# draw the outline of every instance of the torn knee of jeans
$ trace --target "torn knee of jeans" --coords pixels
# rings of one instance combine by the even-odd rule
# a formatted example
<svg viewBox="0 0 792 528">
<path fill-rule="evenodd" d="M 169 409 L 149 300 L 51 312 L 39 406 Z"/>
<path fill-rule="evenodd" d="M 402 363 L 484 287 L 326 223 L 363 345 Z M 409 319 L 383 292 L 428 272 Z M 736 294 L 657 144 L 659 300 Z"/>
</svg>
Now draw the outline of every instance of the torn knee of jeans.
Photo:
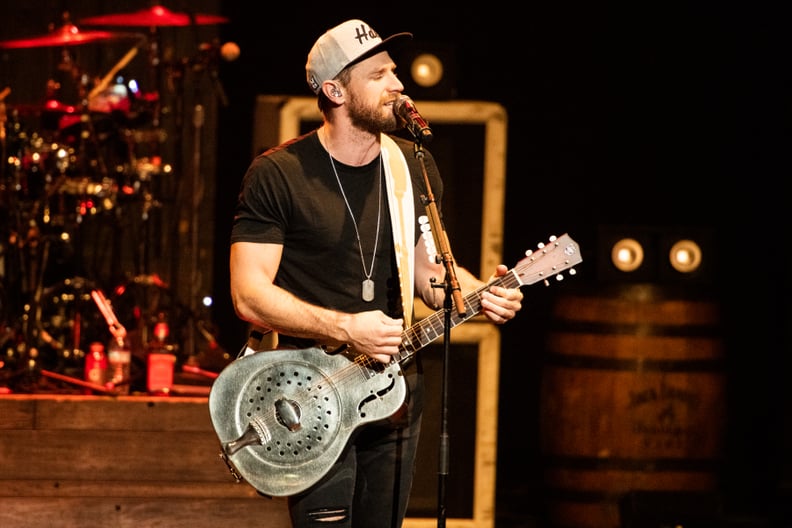
<svg viewBox="0 0 792 528">
<path fill-rule="evenodd" d="M 325 508 L 309 511 L 308 516 L 311 522 L 328 524 L 346 522 L 348 519 L 348 508 L 344 507 L 337 508 Z"/>
</svg>

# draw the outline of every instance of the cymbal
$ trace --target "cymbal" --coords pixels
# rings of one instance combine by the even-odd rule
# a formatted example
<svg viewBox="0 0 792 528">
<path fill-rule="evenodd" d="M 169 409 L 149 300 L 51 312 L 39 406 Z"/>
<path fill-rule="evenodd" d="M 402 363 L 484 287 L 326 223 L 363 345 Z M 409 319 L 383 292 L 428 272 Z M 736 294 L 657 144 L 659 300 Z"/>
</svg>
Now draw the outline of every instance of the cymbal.
<svg viewBox="0 0 792 528">
<path fill-rule="evenodd" d="M 122 26 L 144 26 L 148 27 L 165 26 L 183 26 L 216 24 L 228 22 L 227 18 L 215 15 L 203 14 L 196 14 L 192 17 L 185 13 L 173 12 L 162 6 L 156 5 L 150 8 L 141 10 L 137 12 L 102 15 L 82 19 L 79 23 L 87 25 Z"/>
<path fill-rule="evenodd" d="M 21 48 L 30 48 L 64 46 L 72 46 L 95 42 L 99 42 L 113 40 L 119 38 L 133 36 L 128 34 L 116 34 L 105 31 L 82 31 L 72 24 L 66 24 L 61 27 L 47 34 L 25 39 L 12 40 L 0 42 L 0 48 L 10 49 Z M 141 35 L 135 35 L 136 38 Z"/>
</svg>

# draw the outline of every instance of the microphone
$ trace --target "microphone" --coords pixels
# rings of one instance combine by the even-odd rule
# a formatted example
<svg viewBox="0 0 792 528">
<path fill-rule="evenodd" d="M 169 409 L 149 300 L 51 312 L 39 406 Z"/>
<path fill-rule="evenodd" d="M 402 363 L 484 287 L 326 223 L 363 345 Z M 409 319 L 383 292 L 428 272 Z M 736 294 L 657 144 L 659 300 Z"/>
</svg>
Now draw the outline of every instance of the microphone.
<svg viewBox="0 0 792 528">
<path fill-rule="evenodd" d="M 408 129 L 414 137 L 416 141 L 428 143 L 432 140 L 433 136 L 431 129 L 425 119 L 420 115 L 411 98 L 401 93 L 399 98 L 394 102 L 393 109 L 399 123 Z"/>
</svg>

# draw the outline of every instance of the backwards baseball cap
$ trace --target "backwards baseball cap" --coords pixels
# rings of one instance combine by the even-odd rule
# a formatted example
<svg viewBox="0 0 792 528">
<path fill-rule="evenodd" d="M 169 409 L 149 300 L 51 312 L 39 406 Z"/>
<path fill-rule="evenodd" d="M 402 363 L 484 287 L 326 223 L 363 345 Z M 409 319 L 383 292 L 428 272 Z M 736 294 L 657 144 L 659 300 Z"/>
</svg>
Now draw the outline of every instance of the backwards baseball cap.
<svg viewBox="0 0 792 528">
<path fill-rule="evenodd" d="M 411 33 L 397 33 L 383 40 L 374 29 L 360 19 L 352 19 L 338 25 L 324 33 L 314 44 L 308 55 L 306 66 L 307 81 L 314 93 L 319 93 L 323 82 L 335 78 L 344 68 L 379 52 L 387 50 L 392 44 L 401 42 L 412 37 Z"/>
</svg>

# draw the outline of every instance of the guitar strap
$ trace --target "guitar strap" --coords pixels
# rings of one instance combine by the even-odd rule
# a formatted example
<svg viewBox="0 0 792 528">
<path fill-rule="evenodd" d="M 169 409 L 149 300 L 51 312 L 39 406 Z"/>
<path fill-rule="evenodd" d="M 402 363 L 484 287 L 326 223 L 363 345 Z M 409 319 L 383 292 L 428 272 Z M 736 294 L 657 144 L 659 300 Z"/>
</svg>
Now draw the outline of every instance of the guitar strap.
<svg viewBox="0 0 792 528">
<path fill-rule="evenodd" d="M 412 320 L 414 293 L 414 269 L 412 264 L 414 256 L 414 202 L 409 168 L 403 153 L 394 140 L 385 134 L 381 134 L 381 152 L 393 235 L 394 245 L 402 295 L 402 303 L 405 329 L 412 325 Z M 277 334 L 269 330 L 254 328 L 238 356 L 248 355 L 257 351 L 277 348 Z"/>
<path fill-rule="evenodd" d="M 385 134 L 381 134 L 381 149 L 392 228 L 394 245 L 402 295 L 402 303 L 405 328 L 411 327 L 414 295 L 414 270 L 413 266 L 414 248 L 414 205 L 409 167 L 403 153 L 394 140 Z"/>
</svg>

